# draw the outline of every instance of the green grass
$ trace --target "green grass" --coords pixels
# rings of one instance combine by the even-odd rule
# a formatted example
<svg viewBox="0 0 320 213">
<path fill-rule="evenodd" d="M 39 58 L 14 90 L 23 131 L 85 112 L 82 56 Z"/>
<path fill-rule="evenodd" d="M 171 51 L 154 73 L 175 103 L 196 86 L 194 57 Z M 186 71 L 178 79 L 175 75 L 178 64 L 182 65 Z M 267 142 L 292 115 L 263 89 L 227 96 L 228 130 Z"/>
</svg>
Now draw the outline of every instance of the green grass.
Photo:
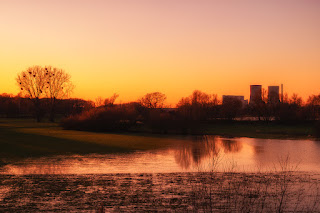
<svg viewBox="0 0 320 213">
<path fill-rule="evenodd" d="M 0 157 L 20 157 L 37 156 L 61 154 L 75 154 L 98 153 L 127 152 L 138 150 L 147 150 L 161 148 L 175 142 L 180 137 L 171 137 L 169 138 L 163 135 L 122 134 L 117 134 L 99 133 L 80 131 L 64 130 L 56 124 L 48 123 L 37 123 L 31 120 L 5 119 L 0 119 Z"/>
<path fill-rule="evenodd" d="M 114 134 L 108 133 L 100 133 L 69 130 L 64 130 L 55 123 L 37 123 L 32 120 L 20 119 L 0 119 L 0 157 L 21 157 L 42 156 L 64 154 L 108 153 L 119 152 L 128 152 L 136 150 L 146 150 L 163 148 L 169 146 L 174 143 L 183 142 L 186 138 L 176 135 L 159 135 L 141 132 L 141 133 Z M 226 136 L 237 137 L 274 138 L 290 139 L 313 138 L 313 125 L 309 124 L 302 125 L 287 125 L 243 122 L 234 122 L 232 123 L 226 123 L 204 124 L 200 125 L 195 132 L 200 133 Z"/>
<path fill-rule="evenodd" d="M 83 154 L 88 153 L 114 152 L 117 151 L 126 151 L 126 149 L 110 145 L 106 146 L 100 144 L 77 140 L 70 139 L 66 138 L 59 138 L 52 135 L 43 135 L 32 132 L 28 133 L 21 131 L 22 127 L 16 128 L 12 127 L 8 128 L 4 128 L 1 125 L 0 130 L 0 156 L 5 157 L 29 157 L 60 154 L 75 153 Z"/>
<path fill-rule="evenodd" d="M 310 123 L 289 125 L 287 124 L 268 123 L 250 122 L 236 122 L 232 123 L 222 123 L 209 125 L 205 125 L 202 127 L 203 133 L 207 134 L 211 134 L 215 135 L 216 134 L 224 136 L 241 137 L 261 138 L 280 139 L 301 139 L 314 138 L 314 125 Z"/>
<path fill-rule="evenodd" d="M 228 137 L 243 137 L 258 138 L 281 139 L 311 139 L 315 138 L 315 127 L 314 123 L 310 122 L 301 123 L 293 124 L 283 124 L 275 122 L 271 122 L 249 121 L 216 121 L 212 122 L 201 123 L 190 125 L 186 132 L 189 134 L 200 135 L 206 134 L 209 135 L 218 135 Z M 157 129 L 153 130 L 151 127 L 145 126 L 141 126 L 133 130 L 140 132 L 161 132 L 161 129 Z M 175 134 L 175 130 L 167 129 L 169 133 Z"/>
</svg>

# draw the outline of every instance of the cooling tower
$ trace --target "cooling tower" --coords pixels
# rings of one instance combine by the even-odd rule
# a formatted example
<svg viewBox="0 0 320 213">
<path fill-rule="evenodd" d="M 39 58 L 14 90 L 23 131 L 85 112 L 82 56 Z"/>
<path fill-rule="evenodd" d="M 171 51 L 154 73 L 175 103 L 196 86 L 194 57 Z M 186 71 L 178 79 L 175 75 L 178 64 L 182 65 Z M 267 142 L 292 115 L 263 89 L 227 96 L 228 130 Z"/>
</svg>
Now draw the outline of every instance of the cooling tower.
<svg viewBox="0 0 320 213">
<path fill-rule="evenodd" d="M 262 86 L 260 85 L 250 85 L 250 104 L 257 103 L 262 101 Z"/>
<path fill-rule="evenodd" d="M 280 99 L 279 101 L 279 86 L 269 86 L 268 89 L 268 103 L 274 104 L 279 103 Z"/>
</svg>

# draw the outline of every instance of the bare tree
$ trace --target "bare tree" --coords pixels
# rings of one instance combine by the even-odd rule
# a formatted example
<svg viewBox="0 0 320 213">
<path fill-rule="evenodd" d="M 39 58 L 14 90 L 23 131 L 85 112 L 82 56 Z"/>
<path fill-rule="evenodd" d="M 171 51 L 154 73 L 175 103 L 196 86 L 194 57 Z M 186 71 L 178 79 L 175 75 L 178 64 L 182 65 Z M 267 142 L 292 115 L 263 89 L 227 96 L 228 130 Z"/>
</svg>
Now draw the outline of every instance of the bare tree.
<svg viewBox="0 0 320 213">
<path fill-rule="evenodd" d="M 25 71 L 23 71 L 17 76 L 16 80 L 20 88 L 22 93 L 29 97 L 32 101 L 35 107 L 35 113 L 37 121 L 40 122 L 41 118 L 42 112 L 40 104 L 40 98 L 45 96 L 45 90 L 47 86 L 47 75 L 45 69 L 39 66 L 28 67 Z"/>
<path fill-rule="evenodd" d="M 72 91 L 74 87 L 70 80 L 70 75 L 64 72 L 62 69 L 54 68 L 50 66 L 44 68 L 40 66 L 29 67 L 26 71 L 19 73 L 16 79 L 22 93 L 28 96 L 34 103 L 35 109 L 36 118 L 38 122 L 41 120 L 42 114 L 40 98 L 47 96 L 50 100 L 50 120 L 54 122 L 54 117 L 56 104 L 56 100 L 68 97 Z"/>
<path fill-rule="evenodd" d="M 220 103 L 216 94 L 208 94 L 204 92 L 197 90 L 195 90 L 189 97 L 183 98 L 178 102 L 177 107 L 184 117 L 188 117 L 189 119 L 198 120 L 202 120 L 214 117 L 216 116 L 216 106 Z"/>
<path fill-rule="evenodd" d="M 294 93 L 293 94 L 290 99 L 289 102 L 291 104 L 295 105 L 299 107 L 301 107 L 303 104 L 302 98 L 297 95 L 299 94 Z"/>
<path fill-rule="evenodd" d="M 318 95 L 313 95 L 309 96 L 308 100 L 307 101 L 307 107 L 310 114 L 310 118 L 311 120 L 315 120 L 319 119 L 320 115 L 320 94 Z"/>
<path fill-rule="evenodd" d="M 104 105 L 107 107 L 113 106 L 115 101 L 119 96 L 118 94 L 114 93 L 110 98 L 106 98 L 104 102 Z"/>
<path fill-rule="evenodd" d="M 102 97 L 100 96 L 96 98 L 95 101 L 95 107 L 99 107 L 105 104 L 102 102 L 104 102 Z"/>
<path fill-rule="evenodd" d="M 148 108 L 152 109 L 157 108 L 162 108 L 166 99 L 166 95 L 162 93 L 158 92 L 154 92 L 152 93 L 148 93 L 143 97 L 139 100 L 140 104 L 145 107 Z"/>
<path fill-rule="evenodd" d="M 47 96 L 50 100 L 50 122 L 54 122 L 55 111 L 57 100 L 69 97 L 74 88 L 74 86 L 70 80 L 71 76 L 63 70 L 55 67 L 54 67 L 49 66 L 44 68 L 47 81 L 46 84 L 46 92 Z"/>
</svg>

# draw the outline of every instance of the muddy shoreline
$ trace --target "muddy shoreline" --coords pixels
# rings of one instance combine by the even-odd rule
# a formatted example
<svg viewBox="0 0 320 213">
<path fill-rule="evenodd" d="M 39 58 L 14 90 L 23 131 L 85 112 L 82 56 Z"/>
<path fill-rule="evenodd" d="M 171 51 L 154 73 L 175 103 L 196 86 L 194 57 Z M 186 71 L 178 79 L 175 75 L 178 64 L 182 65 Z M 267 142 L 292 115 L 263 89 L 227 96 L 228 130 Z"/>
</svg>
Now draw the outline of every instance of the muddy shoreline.
<svg viewBox="0 0 320 213">
<path fill-rule="evenodd" d="M 190 173 L 128 174 L 80 175 L 0 175 L 0 206 L 3 212 L 95 212 L 102 209 L 106 212 L 143 212 L 147 211 L 158 212 L 172 211 L 177 212 L 199 212 L 216 211 L 229 212 L 233 211 L 242 212 L 250 212 L 259 210 L 259 212 L 290 211 L 311 212 L 320 211 L 320 174 L 296 172 L 261 173 L 223 173 L 207 172 L 205 173 Z"/>
</svg>

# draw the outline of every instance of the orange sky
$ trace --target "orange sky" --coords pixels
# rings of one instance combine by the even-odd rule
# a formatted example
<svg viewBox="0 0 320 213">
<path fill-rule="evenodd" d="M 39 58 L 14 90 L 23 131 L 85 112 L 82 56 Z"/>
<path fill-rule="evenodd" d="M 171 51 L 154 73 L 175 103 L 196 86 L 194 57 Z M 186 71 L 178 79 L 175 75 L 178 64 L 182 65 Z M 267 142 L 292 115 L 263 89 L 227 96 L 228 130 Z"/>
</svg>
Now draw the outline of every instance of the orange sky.
<svg viewBox="0 0 320 213">
<path fill-rule="evenodd" d="M 263 1 L 249 0 L 231 0 L 227 1 L 201 0 L 194 1 L 186 0 L 126 0 L 120 1 L 94 0 L 30 0 L 26 1 L 8 0 L 0 0 L 0 93 L 6 92 L 15 94 L 19 91 L 15 81 L 17 73 L 33 65 L 50 65 L 64 69 L 71 75 L 76 88 L 72 96 L 92 100 L 100 96 L 104 98 L 116 93 L 120 94 L 119 99 L 123 102 L 135 100 L 146 93 L 158 91 L 166 93 L 168 103 L 174 104 L 182 97 L 190 95 L 194 89 L 198 89 L 208 93 L 214 93 L 220 95 L 244 95 L 249 98 L 249 84 L 262 84 L 266 89 L 268 85 L 279 85 L 283 82 L 285 91 L 291 94 L 295 92 L 306 98 L 309 94 L 320 94 L 320 0 L 267 0 Z"/>
</svg>

